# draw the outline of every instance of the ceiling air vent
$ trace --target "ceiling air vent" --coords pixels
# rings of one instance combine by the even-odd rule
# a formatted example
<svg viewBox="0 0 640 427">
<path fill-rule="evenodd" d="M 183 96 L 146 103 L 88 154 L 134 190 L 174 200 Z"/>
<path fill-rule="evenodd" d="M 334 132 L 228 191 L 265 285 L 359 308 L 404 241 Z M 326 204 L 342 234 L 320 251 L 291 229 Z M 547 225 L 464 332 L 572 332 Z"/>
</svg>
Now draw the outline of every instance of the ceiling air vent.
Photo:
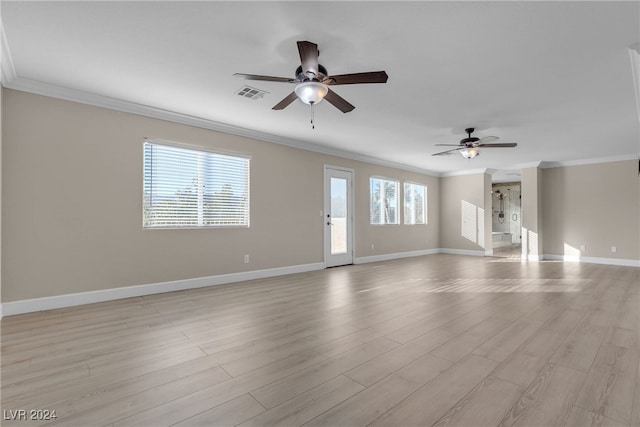
<svg viewBox="0 0 640 427">
<path fill-rule="evenodd" d="M 247 98 L 255 100 L 263 98 L 265 94 L 269 93 L 268 92 L 255 88 L 249 86 L 245 86 L 235 93 L 238 95 Z"/>
</svg>

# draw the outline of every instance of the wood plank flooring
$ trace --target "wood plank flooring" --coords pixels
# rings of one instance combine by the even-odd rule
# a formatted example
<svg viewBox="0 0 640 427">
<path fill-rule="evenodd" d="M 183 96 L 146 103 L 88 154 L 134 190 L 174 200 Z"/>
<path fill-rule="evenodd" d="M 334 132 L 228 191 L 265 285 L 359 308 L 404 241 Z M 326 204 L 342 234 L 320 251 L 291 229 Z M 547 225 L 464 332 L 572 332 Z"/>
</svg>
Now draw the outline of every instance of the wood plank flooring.
<svg viewBox="0 0 640 427">
<path fill-rule="evenodd" d="M 375 426 L 640 426 L 640 268 L 556 262 L 529 263 L 511 259 L 433 255 L 399 260 L 334 268 L 320 271 L 8 317 L 0 324 L 2 425 L 127 426 Z M 56 419 L 32 419 L 50 415 L 54 411 Z"/>
</svg>

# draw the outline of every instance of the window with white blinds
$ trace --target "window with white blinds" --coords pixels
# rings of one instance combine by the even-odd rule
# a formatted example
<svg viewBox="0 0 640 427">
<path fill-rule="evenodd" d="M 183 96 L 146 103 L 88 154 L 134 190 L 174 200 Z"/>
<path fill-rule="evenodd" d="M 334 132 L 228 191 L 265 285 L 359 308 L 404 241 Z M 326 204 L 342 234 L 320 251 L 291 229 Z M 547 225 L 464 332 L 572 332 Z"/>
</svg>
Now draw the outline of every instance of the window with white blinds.
<svg viewBox="0 0 640 427">
<path fill-rule="evenodd" d="M 420 184 L 405 182 L 404 185 L 404 224 L 427 224 L 426 211 L 426 187 Z"/>
<path fill-rule="evenodd" d="M 399 196 L 399 183 L 398 181 L 375 177 L 370 177 L 370 224 L 399 224 L 398 200 Z"/>
<path fill-rule="evenodd" d="M 147 228 L 218 227 L 232 226 L 249 227 L 249 193 L 250 159 L 245 157 L 191 149 L 175 145 L 145 141 L 144 146 L 144 181 L 143 226 Z"/>
</svg>

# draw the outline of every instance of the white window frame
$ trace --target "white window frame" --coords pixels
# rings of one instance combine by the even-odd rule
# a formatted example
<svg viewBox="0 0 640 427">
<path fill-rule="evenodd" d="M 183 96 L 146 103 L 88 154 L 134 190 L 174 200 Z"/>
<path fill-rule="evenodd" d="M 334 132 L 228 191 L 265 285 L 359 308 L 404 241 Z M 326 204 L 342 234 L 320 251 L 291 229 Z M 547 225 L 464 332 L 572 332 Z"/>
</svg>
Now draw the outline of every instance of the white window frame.
<svg viewBox="0 0 640 427">
<path fill-rule="evenodd" d="M 224 228 L 235 227 L 248 228 L 250 224 L 250 156 L 242 154 L 225 152 L 202 147 L 145 138 L 143 144 L 143 229 Z M 147 159 L 152 150 L 154 145 L 162 151 L 164 163 L 161 171 L 158 166 L 154 168 L 153 159 Z M 188 197 L 181 197 L 178 193 L 188 181 L 189 190 Z M 166 185 L 166 195 L 160 196 L 154 187 L 162 184 Z M 222 208 L 217 208 L 214 204 L 216 195 L 222 198 Z M 231 193 L 221 193 L 226 186 L 236 189 Z M 221 163 L 226 169 L 221 170 L 211 166 L 216 163 Z M 229 202 L 236 211 L 229 213 Z M 183 217 L 179 216 L 182 211 L 187 212 Z M 211 203 L 207 209 L 207 199 Z M 215 189 L 211 181 L 216 182 Z"/>
<path fill-rule="evenodd" d="M 371 176 L 369 185 L 370 189 L 369 193 L 370 197 L 369 203 L 370 209 L 370 225 L 396 225 L 400 224 L 400 182 L 399 180 L 378 176 Z M 394 198 L 395 204 L 395 222 L 388 222 L 386 216 L 386 215 L 379 214 L 378 222 L 375 222 L 373 216 L 373 211 L 374 203 L 373 180 L 379 180 L 381 183 L 378 196 L 378 200 L 382 201 L 380 208 L 380 213 L 384 212 L 386 198 L 383 193 L 384 191 L 384 182 L 394 183 L 395 188 L 395 194 Z M 393 207 L 391 202 L 389 202 L 389 207 Z"/>
<path fill-rule="evenodd" d="M 427 186 L 421 183 L 409 181 L 404 181 L 403 190 L 403 210 L 404 208 L 403 219 L 405 225 L 424 225 L 428 223 L 427 212 Z M 417 215 L 416 212 L 416 206 L 417 208 L 415 197 L 411 197 L 408 207 L 407 204 L 408 186 L 417 187 L 422 187 L 423 191 L 422 199 L 423 221 L 418 223 L 416 220 Z"/>
</svg>

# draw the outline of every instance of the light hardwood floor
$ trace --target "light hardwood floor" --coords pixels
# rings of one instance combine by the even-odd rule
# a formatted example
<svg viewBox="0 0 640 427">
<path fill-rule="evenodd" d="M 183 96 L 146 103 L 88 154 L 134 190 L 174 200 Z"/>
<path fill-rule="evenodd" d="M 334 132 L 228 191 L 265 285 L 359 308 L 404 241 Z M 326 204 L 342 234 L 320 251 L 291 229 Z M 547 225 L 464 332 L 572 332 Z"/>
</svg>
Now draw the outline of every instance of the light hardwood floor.
<svg viewBox="0 0 640 427">
<path fill-rule="evenodd" d="M 33 425 L 48 424 L 87 426 L 180 425 L 241 426 L 292 425 L 407 426 L 640 426 L 640 268 L 556 262 L 530 263 L 498 258 L 434 255 L 376 263 L 341 267 L 314 272 L 8 317 L 2 320 L 1 341 L 3 425 Z M 30 420 L 30 410 L 56 411 L 55 421 Z M 26 410 L 27 421 L 8 421 L 21 410 Z"/>
</svg>

